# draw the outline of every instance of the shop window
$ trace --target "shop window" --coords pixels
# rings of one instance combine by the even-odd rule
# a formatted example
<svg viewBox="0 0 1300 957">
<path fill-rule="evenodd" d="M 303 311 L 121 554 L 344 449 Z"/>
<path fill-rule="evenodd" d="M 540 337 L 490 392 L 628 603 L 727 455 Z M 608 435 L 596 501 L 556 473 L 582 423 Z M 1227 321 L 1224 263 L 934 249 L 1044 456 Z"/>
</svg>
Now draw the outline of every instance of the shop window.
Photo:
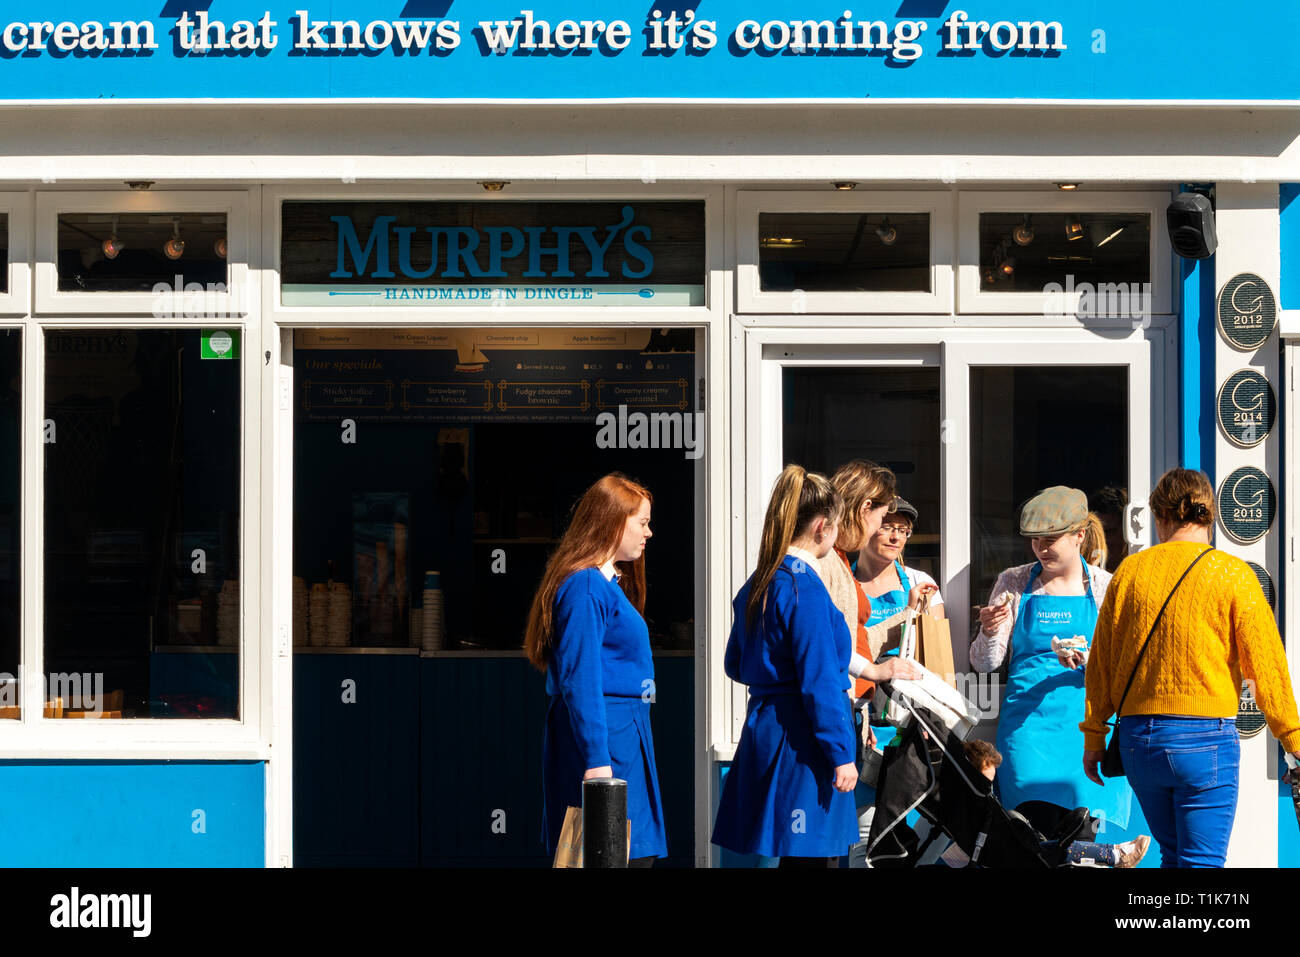
<svg viewBox="0 0 1300 957">
<path fill-rule="evenodd" d="M 1047 286 L 1109 283 L 1141 285 L 1150 282 L 1151 219 L 1148 214 L 990 212 L 979 215 L 980 270 L 982 289 L 995 292 L 1042 292 Z"/>
<path fill-rule="evenodd" d="M 147 213 L 65 212 L 58 215 L 58 291 L 63 292 L 152 292 L 158 284 L 181 289 L 194 282 L 206 287 L 228 285 L 227 260 L 229 248 L 227 216 L 223 213 L 181 212 L 160 211 Z"/>
<path fill-rule="evenodd" d="M 240 595 L 241 497 L 241 389 L 240 330 L 101 329 L 49 330 L 45 338 L 44 482 L 45 528 L 44 619 L 47 709 L 62 717 L 183 718 L 237 718 L 242 610 Z"/>
<path fill-rule="evenodd" d="M 17 718 L 19 714 L 19 692 L 17 681 L 20 650 L 20 541 L 21 519 L 20 501 L 22 332 L 16 329 L 0 329 L 0 718 Z"/>
<path fill-rule="evenodd" d="M 860 213 L 760 213 L 759 218 L 759 266 L 760 288 L 764 291 L 792 292 L 798 288 L 810 292 L 929 292 L 931 287 L 930 252 L 930 218 L 928 213 Z"/>
<path fill-rule="evenodd" d="M 1168 241 L 1162 226 L 1168 192 L 1029 193 L 963 192 L 959 195 L 960 253 L 959 280 L 959 312 L 1033 314 L 1048 320 L 1069 320 L 1086 324 L 1096 320 L 1124 321 L 1145 327 L 1152 315 L 1170 315 L 1173 309 L 1173 269 Z"/>
<path fill-rule="evenodd" d="M 438 655 L 521 654 L 526 615 L 548 557 L 568 523 L 571 508 L 584 490 L 608 471 L 621 471 L 649 488 L 653 496 L 652 539 L 647 554 L 647 619 L 655 652 L 692 652 L 698 545 L 695 510 L 696 469 L 702 460 L 702 415 L 695 413 L 694 330 L 474 328 L 443 331 L 337 330 L 296 333 L 294 352 L 294 643 L 299 649 L 408 648 Z"/>
<path fill-rule="evenodd" d="M 772 191 L 740 191 L 737 208 L 737 301 L 740 311 L 755 313 L 948 313 L 953 306 L 952 192 Z"/>
<path fill-rule="evenodd" d="M 854 459 L 867 459 L 890 468 L 897 475 L 898 493 L 916 507 L 919 516 L 900 556 L 904 564 L 940 580 L 940 376 L 938 368 L 900 369 L 883 367 L 861 368 L 790 367 L 783 370 L 783 462 L 794 462 L 829 476 L 842 464 Z"/>
<path fill-rule="evenodd" d="M 972 367 L 970 371 L 971 465 L 971 601 L 984 605 L 1001 570 L 1035 561 L 1028 540 L 1019 535 L 1019 513 L 1024 503 L 1041 489 L 1058 484 L 1082 490 L 1106 527 L 1118 530 L 1118 514 L 1128 496 L 1128 371 L 1122 367 Z M 1118 537 L 1112 540 L 1108 564 L 1113 568 L 1123 556 Z"/>
</svg>

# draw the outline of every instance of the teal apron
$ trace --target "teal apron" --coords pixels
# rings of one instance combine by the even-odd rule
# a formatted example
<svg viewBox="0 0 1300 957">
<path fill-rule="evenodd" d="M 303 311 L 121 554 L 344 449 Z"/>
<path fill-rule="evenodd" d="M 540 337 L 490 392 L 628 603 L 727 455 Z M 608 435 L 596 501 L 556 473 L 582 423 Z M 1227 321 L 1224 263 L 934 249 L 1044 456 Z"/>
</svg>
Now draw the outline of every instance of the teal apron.
<svg viewBox="0 0 1300 957">
<path fill-rule="evenodd" d="M 1081 596 L 1030 595 L 1043 567 L 1036 562 L 1021 599 L 1011 642 L 1012 656 L 1006 690 L 998 722 L 997 746 L 1005 759 L 995 778 L 1003 806 L 1012 810 L 1026 800 L 1046 801 L 1071 809 L 1084 805 L 1109 824 L 1123 829 L 1128 824 L 1132 792 L 1124 779 L 1110 779 L 1103 788 L 1089 781 L 1082 770 L 1083 735 L 1078 726 L 1085 714 L 1084 670 L 1064 667 L 1051 647 L 1052 637 L 1069 638 L 1079 634 L 1091 641 L 1098 615 L 1087 568 L 1084 564 L 1085 594 Z"/>
<path fill-rule="evenodd" d="M 900 581 L 901 587 L 877 597 L 870 598 L 870 616 L 867 622 L 868 627 L 876 625 L 895 615 L 906 608 L 911 587 L 911 583 L 901 562 L 895 561 L 894 565 Z M 899 650 L 895 648 L 884 653 L 880 657 L 896 656 Z"/>
</svg>

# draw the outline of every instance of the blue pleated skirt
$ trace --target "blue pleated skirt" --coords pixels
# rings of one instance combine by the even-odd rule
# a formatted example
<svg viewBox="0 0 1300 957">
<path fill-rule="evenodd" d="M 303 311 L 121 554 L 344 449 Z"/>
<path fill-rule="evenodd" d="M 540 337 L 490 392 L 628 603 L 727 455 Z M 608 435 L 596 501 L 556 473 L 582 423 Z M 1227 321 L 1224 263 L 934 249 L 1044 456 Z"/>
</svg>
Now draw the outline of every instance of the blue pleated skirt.
<svg viewBox="0 0 1300 957">
<path fill-rule="evenodd" d="M 650 703 L 638 698 L 605 696 L 608 743 L 614 777 L 627 781 L 627 813 L 631 825 L 630 858 L 667 856 L 666 839 L 650 721 Z M 548 708 L 543 746 L 544 835 L 548 854 L 553 856 L 568 806 L 582 807 L 582 776 L 587 769 L 572 731 L 568 709 L 561 696 L 552 696 Z"/>
</svg>

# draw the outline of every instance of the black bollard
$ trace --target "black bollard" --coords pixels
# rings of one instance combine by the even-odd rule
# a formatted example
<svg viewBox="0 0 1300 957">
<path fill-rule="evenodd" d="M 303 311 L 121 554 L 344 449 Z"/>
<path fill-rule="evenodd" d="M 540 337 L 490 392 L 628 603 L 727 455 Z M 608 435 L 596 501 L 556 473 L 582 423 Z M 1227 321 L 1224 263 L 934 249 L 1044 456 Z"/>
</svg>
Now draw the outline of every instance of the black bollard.
<svg viewBox="0 0 1300 957">
<path fill-rule="evenodd" d="M 614 778 L 595 778 L 583 782 L 583 867 L 588 868 L 626 868 L 628 859 L 627 797 L 627 784 L 625 780 Z"/>
</svg>

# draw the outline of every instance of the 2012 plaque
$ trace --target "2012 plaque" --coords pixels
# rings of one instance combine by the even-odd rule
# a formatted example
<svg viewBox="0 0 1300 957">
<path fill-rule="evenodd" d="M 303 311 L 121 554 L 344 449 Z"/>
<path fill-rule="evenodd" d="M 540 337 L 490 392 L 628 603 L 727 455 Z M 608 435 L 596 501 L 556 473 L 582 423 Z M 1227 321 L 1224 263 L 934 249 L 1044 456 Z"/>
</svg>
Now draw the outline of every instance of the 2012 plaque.
<svg viewBox="0 0 1300 957">
<path fill-rule="evenodd" d="M 1218 326 L 1225 339 L 1238 350 L 1253 350 L 1262 345 L 1272 333 L 1277 321 L 1277 302 L 1272 290 L 1262 278 L 1252 273 L 1240 273 L 1231 278 L 1220 290 L 1217 305 Z"/>
</svg>

